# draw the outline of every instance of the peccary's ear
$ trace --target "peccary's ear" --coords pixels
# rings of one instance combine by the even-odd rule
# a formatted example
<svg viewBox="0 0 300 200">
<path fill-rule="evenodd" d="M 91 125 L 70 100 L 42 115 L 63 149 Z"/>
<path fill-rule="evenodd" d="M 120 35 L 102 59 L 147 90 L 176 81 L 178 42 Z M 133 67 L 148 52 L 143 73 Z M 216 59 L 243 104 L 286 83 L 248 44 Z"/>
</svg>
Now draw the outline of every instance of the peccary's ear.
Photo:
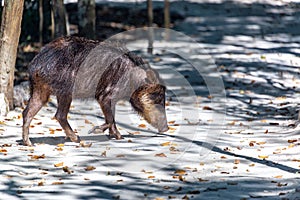
<svg viewBox="0 0 300 200">
<path fill-rule="evenodd" d="M 157 76 L 155 72 L 152 70 L 147 70 L 146 73 L 146 77 L 147 75 L 146 81 L 150 83 L 155 83 L 159 80 L 157 80 Z"/>
</svg>

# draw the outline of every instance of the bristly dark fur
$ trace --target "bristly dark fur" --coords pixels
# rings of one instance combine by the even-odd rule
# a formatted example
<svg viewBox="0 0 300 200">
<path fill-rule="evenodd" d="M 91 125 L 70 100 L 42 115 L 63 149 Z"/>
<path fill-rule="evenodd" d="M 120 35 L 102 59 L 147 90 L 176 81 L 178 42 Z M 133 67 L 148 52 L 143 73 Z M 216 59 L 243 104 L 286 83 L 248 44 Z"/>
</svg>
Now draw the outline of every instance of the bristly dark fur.
<svg viewBox="0 0 300 200">
<path fill-rule="evenodd" d="M 165 87 L 160 84 L 161 82 L 158 75 L 145 60 L 131 52 L 124 46 L 117 43 L 95 41 L 77 37 L 63 37 L 57 39 L 45 46 L 29 65 L 29 72 L 32 90 L 30 99 L 26 108 L 23 112 L 23 140 L 25 145 L 31 145 L 28 135 L 30 123 L 35 115 L 47 101 L 50 95 L 57 95 L 58 107 L 55 117 L 63 128 L 67 136 L 73 141 L 78 141 L 78 138 L 70 126 L 67 120 L 67 115 L 73 98 L 86 98 L 95 97 L 100 105 L 105 117 L 105 123 L 99 128 L 103 131 L 109 129 L 110 136 L 120 139 L 122 138 L 116 126 L 114 116 L 115 106 L 118 100 L 126 98 L 129 99 L 134 109 L 151 124 L 160 130 L 167 131 L 167 124 L 165 110 Z M 155 104 L 161 105 L 159 109 Z M 148 109 L 150 105 L 153 109 Z"/>
</svg>

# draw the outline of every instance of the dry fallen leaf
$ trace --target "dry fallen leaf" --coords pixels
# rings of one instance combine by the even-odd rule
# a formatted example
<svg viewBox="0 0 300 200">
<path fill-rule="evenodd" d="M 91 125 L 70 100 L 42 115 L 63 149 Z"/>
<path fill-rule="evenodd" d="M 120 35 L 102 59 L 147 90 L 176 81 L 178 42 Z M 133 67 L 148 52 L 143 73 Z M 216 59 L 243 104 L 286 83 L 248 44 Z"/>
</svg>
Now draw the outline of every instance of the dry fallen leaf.
<svg viewBox="0 0 300 200">
<path fill-rule="evenodd" d="M 63 169 L 63 171 L 69 174 L 73 173 L 74 172 L 70 170 L 68 166 L 65 166 L 61 169 Z"/>
<path fill-rule="evenodd" d="M 80 147 L 88 148 L 92 146 L 92 143 L 85 143 L 85 141 L 80 141 L 80 145 L 79 143 Z"/>
<path fill-rule="evenodd" d="M 168 124 L 175 124 L 175 120 L 171 120 L 173 121 L 169 121 Z"/>
<path fill-rule="evenodd" d="M 84 120 L 85 124 L 93 124 L 93 123 L 86 119 Z"/>
<path fill-rule="evenodd" d="M 54 167 L 62 167 L 64 164 L 64 162 L 62 162 L 54 164 Z"/>
<path fill-rule="evenodd" d="M 85 169 L 85 171 L 91 171 L 97 169 L 93 166 L 87 166 Z"/>
<path fill-rule="evenodd" d="M 118 158 L 122 158 L 126 156 L 123 154 L 119 154 L 115 156 Z"/>
<path fill-rule="evenodd" d="M 148 179 L 154 179 L 156 177 L 154 176 L 148 176 Z"/>
<path fill-rule="evenodd" d="M 160 146 L 170 146 L 171 142 L 163 142 L 165 143 L 161 143 Z"/>
<path fill-rule="evenodd" d="M 106 157 L 107 156 L 106 151 L 103 151 L 101 154 L 102 157 Z"/>
<path fill-rule="evenodd" d="M 31 157 L 29 158 L 32 160 L 44 159 L 45 158 L 45 154 L 41 154 L 43 155 L 27 155 Z"/>
<path fill-rule="evenodd" d="M 160 154 L 155 154 L 155 157 L 168 157 L 163 153 L 158 153 Z"/>
<path fill-rule="evenodd" d="M 64 182 L 58 181 L 57 182 L 53 182 L 52 185 L 60 185 L 64 184 Z"/>
<path fill-rule="evenodd" d="M 291 139 L 287 141 L 289 142 L 287 143 L 293 143 L 299 141 L 296 139 Z"/>
<path fill-rule="evenodd" d="M 236 159 L 235 158 L 234 164 L 240 164 L 240 160 Z"/>
<path fill-rule="evenodd" d="M 276 175 L 278 176 L 274 176 L 274 178 L 282 178 L 284 176 L 282 175 Z"/>
<path fill-rule="evenodd" d="M 143 169 L 143 170 L 140 171 L 143 172 L 146 174 L 152 174 L 154 172 L 150 171 L 147 171 Z"/>
<path fill-rule="evenodd" d="M 261 159 L 266 159 L 270 156 L 264 155 L 259 155 L 257 156 Z"/>
<path fill-rule="evenodd" d="M 177 174 L 182 175 L 186 174 L 186 171 L 181 169 L 176 170 L 174 173 Z"/>
<path fill-rule="evenodd" d="M 3 148 L 1 148 L 0 151 L 2 153 L 7 153 L 7 150 Z"/>
<path fill-rule="evenodd" d="M 129 134 L 136 135 L 140 134 L 140 132 L 138 131 L 134 131 L 136 132 L 128 132 Z"/>
<path fill-rule="evenodd" d="M 199 178 L 198 178 L 198 181 L 201 182 L 205 182 L 210 181 L 205 179 Z"/>
<path fill-rule="evenodd" d="M 177 129 L 174 127 L 168 126 L 170 132 L 171 131 L 175 131 Z"/>
<path fill-rule="evenodd" d="M 142 128 L 146 128 L 146 125 L 144 124 L 139 124 L 138 127 Z"/>
<path fill-rule="evenodd" d="M 50 134 L 54 134 L 55 132 L 55 130 L 51 128 L 49 128 Z"/>
<path fill-rule="evenodd" d="M 38 186 L 44 186 L 45 180 L 43 178 L 42 180 L 38 182 Z"/>
<path fill-rule="evenodd" d="M 212 108 L 208 106 L 205 106 L 204 105 L 203 110 L 214 110 Z"/>
</svg>

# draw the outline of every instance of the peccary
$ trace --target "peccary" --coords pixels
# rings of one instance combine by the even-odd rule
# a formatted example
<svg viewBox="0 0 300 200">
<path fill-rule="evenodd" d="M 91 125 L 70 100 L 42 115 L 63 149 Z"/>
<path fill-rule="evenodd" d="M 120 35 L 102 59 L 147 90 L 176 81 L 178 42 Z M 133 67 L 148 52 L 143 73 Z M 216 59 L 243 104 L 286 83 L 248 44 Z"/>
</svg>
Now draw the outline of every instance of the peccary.
<svg viewBox="0 0 300 200">
<path fill-rule="evenodd" d="M 82 99 L 89 98 L 95 98 L 99 103 L 105 118 L 105 123 L 98 127 L 102 132 L 109 128 L 109 136 L 118 139 L 123 138 L 116 127 L 115 118 L 115 106 L 117 102 L 122 99 L 128 99 L 135 111 L 160 132 L 164 132 L 168 130 L 165 108 L 165 86 L 162 84 L 157 72 L 151 68 L 149 64 L 143 59 L 130 51 L 123 45 L 117 43 L 107 42 L 100 42 L 72 36 L 59 38 L 44 46 L 31 62 L 28 67 L 31 86 L 31 96 L 27 106 L 23 112 L 23 131 L 22 135 L 24 144 L 30 146 L 32 144 L 29 138 L 29 127 L 33 118 L 46 102 L 51 94 L 57 96 L 57 109 L 55 117 L 58 121 L 65 132 L 67 138 L 74 142 L 79 142 L 79 137 L 74 133 L 67 120 L 67 116 L 73 98 L 78 98 Z"/>
</svg>

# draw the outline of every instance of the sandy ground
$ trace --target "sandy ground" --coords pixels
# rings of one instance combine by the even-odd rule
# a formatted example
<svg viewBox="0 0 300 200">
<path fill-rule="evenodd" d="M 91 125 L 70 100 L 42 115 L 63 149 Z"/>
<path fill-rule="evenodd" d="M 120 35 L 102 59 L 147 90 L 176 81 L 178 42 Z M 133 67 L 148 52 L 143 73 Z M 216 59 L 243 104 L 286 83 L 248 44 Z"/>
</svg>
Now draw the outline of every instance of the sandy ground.
<svg viewBox="0 0 300 200">
<path fill-rule="evenodd" d="M 170 130 L 164 134 L 159 134 L 137 115 L 127 102 L 120 102 L 117 107 L 117 123 L 124 140 L 108 140 L 107 133 L 87 134 L 94 125 L 102 124 L 104 120 L 96 101 L 74 101 L 69 116 L 70 125 L 75 128 L 83 141 L 79 144 L 64 140 L 64 132 L 53 118 L 56 108 L 55 97 L 41 110 L 32 123 L 30 136 L 35 147 L 24 147 L 21 142 L 21 109 L 10 112 L 8 116 L 0 118 L 0 195 L 2 199 L 158 199 L 300 199 L 300 141 L 297 121 L 300 99 L 299 79 L 300 5 L 295 1 L 231 1 L 212 1 L 194 1 L 174 2 L 172 9 L 176 9 L 187 17 L 184 21 L 176 24 L 174 29 L 189 36 L 194 42 L 184 37 L 172 39 L 168 42 L 158 41 L 155 45 L 155 56 L 151 57 L 143 54 L 159 72 L 168 86 L 167 99 L 167 112 Z M 138 40 L 129 45 L 133 50 L 144 45 Z"/>
</svg>

